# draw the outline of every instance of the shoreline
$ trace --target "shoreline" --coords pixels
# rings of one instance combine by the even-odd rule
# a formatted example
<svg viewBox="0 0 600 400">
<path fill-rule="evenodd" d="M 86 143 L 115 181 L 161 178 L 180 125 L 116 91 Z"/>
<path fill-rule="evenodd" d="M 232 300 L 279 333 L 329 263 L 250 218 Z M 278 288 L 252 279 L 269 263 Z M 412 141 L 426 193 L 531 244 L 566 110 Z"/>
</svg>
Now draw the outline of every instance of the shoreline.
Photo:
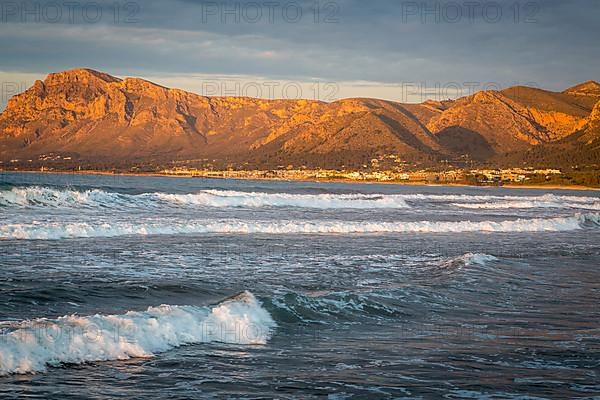
<svg viewBox="0 0 600 400">
<path fill-rule="evenodd" d="M 143 172 L 139 173 L 127 172 L 115 172 L 91 170 L 71 171 L 49 171 L 27 170 L 8 171 L 0 170 L 0 174 L 5 173 L 17 173 L 59 175 L 80 175 L 85 176 L 89 175 L 110 176 L 151 177 L 184 178 L 226 180 L 271 181 L 282 182 L 303 182 L 326 183 L 341 183 L 371 185 L 376 184 L 387 185 L 410 186 L 451 187 L 492 188 L 552 190 L 600 191 L 600 188 L 579 185 L 533 184 L 529 185 L 525 184 L 479 185 L 472 185 L 464 183 L 455 183 L 451 182 L 443 183 L 430 183 L 422 181 L 377 181 L 327 178 L 321 179 L 281 178 L 239 177 L 207 176 L 176 174 L 169 174 L 154 172 Z"/>
</svg>

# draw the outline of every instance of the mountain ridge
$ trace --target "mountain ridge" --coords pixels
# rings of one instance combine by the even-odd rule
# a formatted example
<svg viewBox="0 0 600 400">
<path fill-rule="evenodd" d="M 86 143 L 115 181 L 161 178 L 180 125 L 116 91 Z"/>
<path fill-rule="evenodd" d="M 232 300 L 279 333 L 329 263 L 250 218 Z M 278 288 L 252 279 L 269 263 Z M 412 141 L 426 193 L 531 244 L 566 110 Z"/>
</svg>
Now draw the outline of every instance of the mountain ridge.
<svg viewBox="0 0 600 400">
<path fill-rule="evenodd" d="M 5 163 L 15 159 L 39 159 L 48 153 L 67 154 L 78 161 L 112 161 L 122 163 L 144 161 L 160 163 L 182 160 L 211 160 L 256 167 L 295 164 L 322 167 L 359 166 L 369 163 L 372 158 L 394 155 L 406 163 L 432 165 L 444 160 L 471 159 L 486 162 L 496 157 L 563 140 L 577 140 L 569 137 L 581 130 L 597 129 L 589 120 L 600 98 L 599 83 L 590 80 L 559 93 L 524 87 L 507 88 L 501 91 L 481 91 L 465 97 L 440 103 L 435 101 L 413 104 L 366 98 L 341 99 L 329 103 L 316 100 L 268 100 L 245 97 L 208 97 L 178 89 L 168 88 L 140 78 L 120 78 L 86 68 L 49 74 L 44 81 L 38 80 L 26 91 L 10 99 L 0 117 L 0 159 Z"/>
</svg>

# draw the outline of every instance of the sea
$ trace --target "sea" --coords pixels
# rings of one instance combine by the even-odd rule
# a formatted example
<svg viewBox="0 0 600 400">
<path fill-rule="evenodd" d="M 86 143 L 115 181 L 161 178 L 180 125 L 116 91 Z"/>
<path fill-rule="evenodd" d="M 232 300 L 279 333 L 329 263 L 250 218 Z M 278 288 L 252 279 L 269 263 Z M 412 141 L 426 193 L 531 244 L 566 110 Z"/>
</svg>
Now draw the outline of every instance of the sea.
<svg viewBox="0 0 600 400">
<path fill-rule="evenodd" d="M 0 177 L 0 399 L 201 399 L 206 398 L 277 399 L 491 399 L 600 398 L 600 191 L 237 180 L 1 172 Z"/>
</svg>

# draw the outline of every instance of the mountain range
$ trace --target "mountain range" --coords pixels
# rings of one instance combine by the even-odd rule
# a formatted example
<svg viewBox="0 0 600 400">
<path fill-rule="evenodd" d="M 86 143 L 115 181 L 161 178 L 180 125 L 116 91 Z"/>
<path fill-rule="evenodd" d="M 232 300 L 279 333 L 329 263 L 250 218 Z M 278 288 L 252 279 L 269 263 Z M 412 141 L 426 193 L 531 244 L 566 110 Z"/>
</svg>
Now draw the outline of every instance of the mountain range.
<svg viewBox="0 0 600 400">
<path fill-rule="evenodd" d="M 78 69 L 51 74 L 43 81 L 36 81 L 30 89 L 10 99 L 0 117 L 0 162 L 7 163 L 37 162 L 58 155 L 78 163 L 105 165 L 165 164 L 175 161 L 197 163 L 206 161 L 237 165 L 241 168 L 273 168 L 279 165 L 290 165 L 330 168 L 361 166 L 374 158 L 391 155 L 411 165 L 428 166 L 442 162 L 458 164 L 465 161 L 485 165 L 520 165 L 527 164 L 563 166 L 598 164 L 600 159 L 600 84 L 591 80 L 560 92 L 520 86 L 498 91 L 483 91 L 454 100 L 409 104 L 366 98 L 344 99 L 328 103 L 308 100 L 269 100 L 240 97 L 207 97 L 176 89 L 172 89 L 138 78 L 120 78 L 89 69 Z"/>
</svg>

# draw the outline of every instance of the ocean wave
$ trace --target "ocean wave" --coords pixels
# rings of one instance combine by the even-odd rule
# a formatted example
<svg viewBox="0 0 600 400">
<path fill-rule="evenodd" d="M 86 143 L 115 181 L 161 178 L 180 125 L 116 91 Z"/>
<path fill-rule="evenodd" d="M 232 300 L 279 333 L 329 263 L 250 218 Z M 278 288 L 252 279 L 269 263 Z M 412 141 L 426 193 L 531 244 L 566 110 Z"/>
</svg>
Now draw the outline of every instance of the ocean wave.
<svg viewBox="0 0 600 400">
<path fill-rule="evenodd" d="M 286 323 L 304 322 L 309 323 L 324 323 L 329 321 L 332 317 L 349 321 L 355 320 L 354 316 L 359 315 L 361 319 L 368 318 L 384 318 L 404 315 L 401 309 L 396 308 L 392 299 L 387 299 L 374 293 L 345 291 L 347 292 L 331 292 L 316 296 L 293 292 L 284 293 L 265 300 L 265 305 L 271 312 L 277 320 Z"/>
<path fill-rule="evenodd" d="M 502 201 L 478 203 L 453 203 L 452 205 L 456 207 L 471 209 L 520 209 L 543 208 L 558 208 L 562 209 L 567 208 L 575 209 L 600 210 L 600 201 L 596 202 L 570 202 L 558 201 L 536 200 L 513 200 L 511 201 Z"/>
<path fill-rule="evenodd" d="M 439 201 L 468 203 L 477 202 L 496 202 L 519 201 L 525 200 L 528 201 L 551 202 L 557 203 L 564 202 L 570 202 L 584 204 L 596 203 L 600 201 L 599 197 L 578 196 L 564 195 L 558 195 L 549 193 L 542 195 L 522 195 L 518 196 L 510 195 L 479 195 L 459 194 L 455 195 L 451 194 L 412 194 L 402 195 L 404 199 L 409 200 Z"/>
<path fill-rule="evenodd" d="M 360 321 L 366 318 L 380 319 L 407 316 L 410 311 L 405 306 L 403 299 L 406 293 L 400 294 L 405 290 L 405 286 L 396 286 L 392 283 L 384 281 L 375 281 L 371 282 L 358 282 L 356 287 L 345 291 L 323 291 L 303 293 L 291 292 L 276 295 L 265 300 L 264 304 L 278 322 L 289 323 L 301 322 L 314 323 L 320 323 L 329 322 L 331 317 L 352 322 Z M 485 266 L 492 262 L 499 261 L 497 257 L 487 254 L 468 253 L 453 257 L 444 257 L 436 260 L 434 268 L 449 272 L 457 271 L 464 267 Z M 432 266 L 424 263 L 419 263 L 430 272 Z"/>
<path fill-rule="evenodd" d="M 65 316 L 57 319 L 39 319 L 15 323 L 0 323 L 0 333 L 4 333 L 0 341 L 0 375 L 33 373 L 46 371 L 48 367 L 97 361 L 120 360 L 141 357 L 149 357 L 179 346 L 202 343 L 219 342 L 246 345 L 267 343 L 277 325 L 269 313 L 251 292 L 244 292 L 213 307 L 179 306 L 164 305 L 150 308 L 142 312 L 130 311 L 122 315 Z"/>
<path fill-rule="evenodd" d="M 59 208 L 82 207 L 90 207 L 133 206 L 142 203 L 147 206 L 148 195 L 142 195 L 136 196 L 103 191 L 98 189 L 86 190 L 58 189 L 48 187 L 34 186 L 29 187 L 14 187 L 9 190 L 4 190 L 0 191 L 0 206 L 7 207 L 40 207 Z"/>
<path fill-rule="evenodd" d="M 247 192 L 208 189 L 188 194 L 180 194 L 157 192 L 136 194 L 136 195 L 111 192 L 98 189 L 85 190 L 63 189 L 39 186 L 14 187 L 9 190 L 0 190 L 0 207 L 48 207 L 55 208 L 96 207 L 113 208 L 126 207 L 215 207 L 219 208 L 236 207 L 256 208 L 265 207 L 291 207 L 321 209 L 404 209 L 420 203 L 449 203 L 453 206 L 472 209 L 551 208 L 566 208 L 600 210 L 600 199 L 593 197 L 565 196 L 550 194 L 539 196 L 452 195 L 448 194 L 306 194 Z"/>
<path fill-rule="evenodd" d="M 364 194 L 297 194 L 227 191 L 215 190 L 205 190 L 194 194 L 170 194 L 162 193 L 156 194 L 159 198 L 173 203 L 220 207 L 292 207 L 325 209 L 346 208 L 359 209 L 382 208 L 406 208 L 410 207 L 400 195 Z"/>
<path fill-rule="evenodd" d="M 200 221 L 128 222 L 108 222 L 98 223 L 86 222 L 62 223 L 38 222 L 23 224 L 10 224 L 0 225 L 0 239 L 54 239 L 100 237 L 111 237 L 131 235 L 209 234 L 213 233 L 226 234 L 364 234 L 387 233 L 447 233 L 470 232 L 550 232 L 569 231 L 600 226 L 600 214 L 577 214 L 570 217 L 519 219 L 499 221 L 446 221 L 382 222 L 325 220 L 287 221 L 204 220 Z"/>
<path fill-rule="evenodd" d="M 467 253 L 460 256 L 450 258 L 441 262 L 440 266 L 444 268 L 452 268 L 466 266 L 479 265 L 483 266 L 490 262 L 498 261 L 498 258 L 492 255 L 487 254 L 475 253 Z"/>
<path fill-rule="evenodd" d="M 553 194 L 547 194 L 539 196 L 522 196 L 454 195 L 427 195 L 416 194 L 412 195 L 406 195 L 405 200 L 419 201 L 450 202 L 451 206 L 469 209 L 521 209 L 544 208 L 571 209 L 600 210 L 600 198 L 594 197 L 557 195 Z"/>
<path fill-rule="evenodd" d="M 145 207 L 170 205 L 175 206 L 234 207 L 246 207 L 250 208 L 267 207 L 293 207 L 323 209 L 336 209 L 405 208 L 409 207 L 402 197 L 398 195 L 362 194 L 298 194 L 276 193 L 247 192 L 216 190 L 203 190 L 196 193 L 184 194 L 160 193 L 160 192 L 131 195 L 104 191 L 96 189 L 92 190 L 86 190 L 58 189 L 33 186 L 35 187 L 18 187 L 7 190 L 0 191 L 0 206 L 11 207 L 114 207 L 124 206 L 133 207 L 138 206 Z"/>
</svg>

